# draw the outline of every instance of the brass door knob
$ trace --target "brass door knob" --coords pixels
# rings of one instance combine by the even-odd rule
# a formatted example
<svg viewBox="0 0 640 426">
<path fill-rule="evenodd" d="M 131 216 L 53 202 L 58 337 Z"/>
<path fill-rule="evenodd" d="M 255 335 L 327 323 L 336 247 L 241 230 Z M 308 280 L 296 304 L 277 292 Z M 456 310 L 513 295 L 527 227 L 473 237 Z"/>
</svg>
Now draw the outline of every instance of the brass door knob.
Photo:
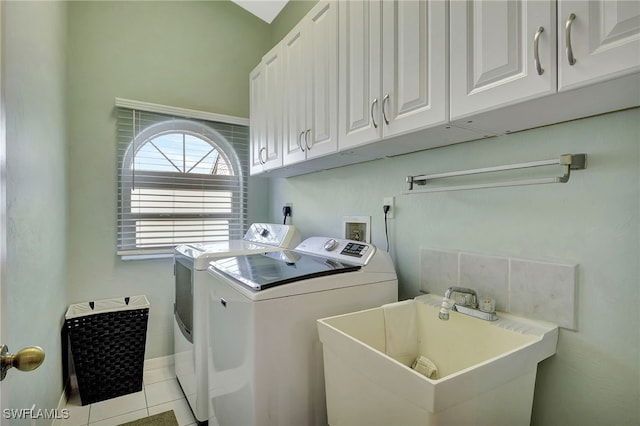
<svg viewBox="0 0 640 426">
<path fill-rule="evenodd" d="M 6 376 L 7 370 L 13 367 L 21 371 L 31 371 L 39 367 L 44 360 L 45 356 L 44 350 L 40 347 L 36 346 L 31 346 L 23 348 L 15 354 L 8 353 L 8 348 L 6 345 L 2 345 L 0 355 L 0 380 L 3 380 Z"/>
</svg>

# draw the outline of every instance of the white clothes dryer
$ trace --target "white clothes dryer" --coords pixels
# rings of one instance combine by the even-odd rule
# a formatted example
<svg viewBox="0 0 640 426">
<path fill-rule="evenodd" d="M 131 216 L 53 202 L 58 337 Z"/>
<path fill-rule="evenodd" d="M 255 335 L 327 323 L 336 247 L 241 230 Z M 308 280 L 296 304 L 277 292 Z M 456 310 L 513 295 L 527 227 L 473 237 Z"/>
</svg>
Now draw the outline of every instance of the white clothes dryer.
<svg viewBox="0 0 640 426">
<path fill-rule="evenodd" d="M 254 253 L 265 253 L 295 247 L 302 240 L 295 226 L 277 224 L 255 223 L 250 226 L 242 240 L 233 240 L 204 244 L 189 244 L 177 246 L 174 252 L 175 296 L 174 311 L 174 366 L 178 381 L 198 422 L 203 423 L 208 420 L 207 383 L 206 365 L 197 365 L 194 354 L 194 346 L 193 331 L 208 320 L 194 316 L 193 303 L 193 291 L 195 283 L 203 280 L 209 282 L 208 266 L 211 259 Z"/>
<path fill-rule="evenodd" d="M 207 285 L 196 285 L 196 312 L 204 311 L 209 318 L 207 335 L 200 338 L 208 340 L 208 348 L 195 356 L 208 358 L 210 421 L 221 426 L 234 425 L 276 426 L 327 425 L 322 350 L 317 331 L 316 321 L 321 318 L 370 308 L 397 301 L 397 277 L 390 255 L 370 244 L 354 241 L 321 237 L 313 237 L 305 240 L 293 250 L 230 257 L 213 260 L 209 268 L 210 279 Z"/>
</svg>

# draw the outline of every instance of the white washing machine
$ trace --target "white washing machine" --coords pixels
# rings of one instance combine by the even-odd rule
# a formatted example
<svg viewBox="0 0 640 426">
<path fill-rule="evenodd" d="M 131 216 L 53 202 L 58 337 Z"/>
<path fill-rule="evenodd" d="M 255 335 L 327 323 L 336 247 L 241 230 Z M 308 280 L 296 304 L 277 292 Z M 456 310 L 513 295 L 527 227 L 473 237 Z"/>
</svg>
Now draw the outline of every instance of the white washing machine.
<svg viewBox="0 0 640 426">
<path fill-rule="evenodd" d="M 278 426 L 327 425 L 322 350 L 317 331 L 316 319 L 366 309 L 397 301 L 397 276 L 390 256 L 372 245 L 356 241 L 318 237 L 313 237 L 305 240 L 293 250 L 274 251 L 270 253 L 229 257 L 213 260 L 209 269 L 211 276 L 208 285 L 196 286 L 196 310 L 206 310 L 209 318 L 208 350 L 195 355 L 207 357 L 209 377 L 210 422 L 214 419 L 220 426 L 235 425 Z"/>
<path fill-rule="evenodd" d="M 206 362 L 200 365 L 196 363 L 194 345 L 198 346 L 198 342 L 194 340 L 194 331 L 207 319 L 194 316 L 193 301 L 193 291 L 195 283 L 209 280 L 207 268 L 211 259 L 253 253 L 262 253 L 295 247 L 302 239 L 294 226 L 276 224 L 254 223 L 250 227 L 242 240 L 232 240 L 206 244 L 190 244 L 177 246 L 174 253 L 175 296 L 174 311 L 174 362 L 176 376 L 194 414 L 199 424 L 208 421 L 207 379 Z"/>
</svg>

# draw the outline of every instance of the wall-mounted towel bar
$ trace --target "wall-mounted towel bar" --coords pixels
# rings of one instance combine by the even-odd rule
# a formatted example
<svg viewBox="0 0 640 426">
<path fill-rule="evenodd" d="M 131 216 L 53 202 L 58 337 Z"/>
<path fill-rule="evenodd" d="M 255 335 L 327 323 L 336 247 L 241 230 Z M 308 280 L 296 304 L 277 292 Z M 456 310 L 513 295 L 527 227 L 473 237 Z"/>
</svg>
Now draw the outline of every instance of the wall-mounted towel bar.
<svg viewBox="0 0 640 426">
<path fill-rule="evenodd" d="M 536 161 L 483 168 L 428 175 L 423 175 L 407 176 L 406 181 L 408 184 L 408 191 L 404 191 L 403 194 L 409 194 L 477 189 L 499 187 L 555 183 L 566 183 L 569 179 L 571 170 L 581 170 L 586 168 L 586 154 L 564 154 L 558 159 Z M 485 183 L 448 186 L 420 189 L 414 189 L 414 185 L 424 186 L 430 181 L 437 179 L 465 176 L 478 174 L 522 169 L 554 165 L 562 165 L 564 171 L 562 176 L 535 178 Z"/>
</svg>

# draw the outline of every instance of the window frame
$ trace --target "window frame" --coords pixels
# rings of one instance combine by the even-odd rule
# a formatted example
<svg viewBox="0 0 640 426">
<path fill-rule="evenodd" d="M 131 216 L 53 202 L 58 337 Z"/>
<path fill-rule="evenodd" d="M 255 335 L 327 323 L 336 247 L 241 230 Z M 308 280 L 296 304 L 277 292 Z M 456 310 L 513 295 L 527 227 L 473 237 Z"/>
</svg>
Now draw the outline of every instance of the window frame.
<svg viewBox="0 0 640 426">
<path fill-rule="evenodd" d="M 228 239 L 241 238 L 246 224 L 247 184 L 247 161 L 242 161 L 236 149 L 238 143 L 234 139 L 233 143 L 213 127 L 230 125 L 226 123 L 207 122 L 201 119 L 195 119 L 139 110 L 123 107 L 133 113 L 130 143 L 121 154 L 123 141 L 118 138 L 118 193 L 117 254 L 126 260 L 151 256 L 172 254 L 175 246 L 180 243 L 158 246 L 146 246 L 138 244 L 137 221 L 148 219 L 154 220 L 221 219 L 228 221 L 229 231 Z M 181 133 L 184 142 L 185 135 L 193 136 L 207 143 L 221 155 L 227 163 L 231 174 L 207 174 L 172 171 L 167 172 L 142 170 L 138 171 L 131 167 L 137 154 L 148 143 L 162 134 Z M 194 189 L 195 182 L 200 182 L 206 186 L 205 190 L 230 192 L 231 212 L 219 213 L 215 212 L 165 213 L 132 212 L 132 195 L 131 190 L 137 187 L 148 189 Z M 137 132 L 135 114 L 151 114 L 157 121 Z M 194 177 L 185 184 L 180 182 L 190 175 Z M 248 130 L 244 148 L 248 151 Z M 136 181 L 136 177 L 144 177 L 144 181 Z M 232 122 L 233 127 L 240 125 Z"/>
</svg>

